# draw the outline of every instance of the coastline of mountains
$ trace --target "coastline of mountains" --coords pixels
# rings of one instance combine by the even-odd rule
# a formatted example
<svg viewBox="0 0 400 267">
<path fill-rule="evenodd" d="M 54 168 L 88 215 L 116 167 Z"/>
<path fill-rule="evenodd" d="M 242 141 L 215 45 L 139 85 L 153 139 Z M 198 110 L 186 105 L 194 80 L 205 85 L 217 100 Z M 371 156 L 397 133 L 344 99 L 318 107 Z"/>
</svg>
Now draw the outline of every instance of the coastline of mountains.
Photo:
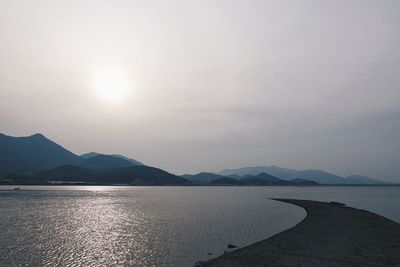
<svg viewBox="0 0 400 267">
<path fill-rule="evenodd" d="M 61 184 L 126 185 L 211 185 L 216 186 L 220 185 L 241 186 L 304 186 L 327 185 L 392 185 L 389 183 L 363 176 L 354 175 L 346 177 L 336 175 L 320 170 L 297 170 L 271 166 L 246 167 L 238 169 L 228 169 L 215 173 L 203 172 L 195 175 L 187 174 L 181 176 L 175 175 L 155 167 L 148 166 L 136 160 L 128 158 L 118 154 L 108 155 L 92 152 L 81 155 L 77 155 L 48 139 L 40 133 L 25 137 L 16 137 L 0 134 L 0 184 Z"/>
</svg>

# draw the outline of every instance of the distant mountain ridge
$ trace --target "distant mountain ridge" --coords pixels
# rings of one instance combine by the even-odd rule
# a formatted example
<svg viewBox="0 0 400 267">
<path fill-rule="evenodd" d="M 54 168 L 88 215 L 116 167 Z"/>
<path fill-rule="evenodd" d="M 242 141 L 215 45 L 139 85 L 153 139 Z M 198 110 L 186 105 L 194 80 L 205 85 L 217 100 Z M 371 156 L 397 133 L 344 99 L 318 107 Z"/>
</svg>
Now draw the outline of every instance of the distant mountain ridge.
<svg viewBox="0 0 400 267">
<path fill-rule="evenodd" d="M 220 175 L 212 173 L 204 172 L 200 172 L 202 173 L 194 174 L 196 175 L 187 174 L 180 176 L 182 177 L 196 183 L 201 184 L 207 184 L 214 180 L 225 178 L 223 175 Z"/>
<path fill-rule="evenodd" d="M 134 159 L 129 158 L 119 154 L 112 154 L 108 155 L 100 153 L 94 152 L 88 152 L 90 153 L 86 153 L 79 156 L 85 159 L 87 159 L 95 157 L 101 155 L 110 156 L 123 159 L 128 161 L 132 163 L 136 166 L 137 165 L 144 165 L 144 164 Z"/>
<path fill-rule="evenodd" d="M 343 177 L 320 170 L 299 170 L 284 168 L 276 166 L 259 166 L 234 169 L 226 169 L 217 173 L 203 172 L 195 175 L 187 174 L 179 177 L 159 169 L 144 165 L 140 162 L 118 154 L 108 155 L 92 152 L 78 156 L 40 134 L 36 134 L 25 137 L 16 137 L 0 134 L 0 182 L 11 182 L 16 179 L 34 179 L 33 182 L 37 181 L 66 179 L 66 181 L 88 181 L 92 183 L 99 182 L 152 185 L 179 184 L 183 185 L 192 184 L 203 185 L 221 183 L 229 183 L 241 185 L 271 185 L 275 184 L 310 185 L 320 184 L 324 185 L 380 185 L 391 184 L 368 177 L 357 175 Z M 110 179 L 110 175 L 115 175 L 115 180 Z"/>
<path fill-rule="evenodd" d="M 296 179 L 288 181 L 286 180 L 280 179 L 269 174 L 265 173 L 261 173 L 257 175 L 251 175 L 243 176 L 239 179 L 230 177 L 224 177 L 213 180 L 208 184 L 213 185 L 230 185 L 251 186 L 301 186 L 308 185 L 306 186 L 318 185 L 318 183 L 304 179 Z"/>
<path fill-rule="evenodd" d="M 241 180 L 259 179 L 260 180 L 267 182 L 271 184 L 278 184 L 287 183 L 287 181 L 271 175 L 267 173 L 263 172 L 256 175 L 250 175 L 242 176 Z"/>
<path fill-rule="evenodd" d="M 211 173 L 204 172 L 193 175 L 186 174 L 181 176 L 182 177 L 189 180 L 195 184 L 202 185 L 231 185 L 252 186 L 285 185 L 318 185 L 318 183 L 316 182 L 304 179 L 294 179 L 289 181 L 282 179 L 276 177 L 264 172 L 259 174 L 255 175 L 250 174 L 242 176 L 235 175 L 225 176 L 217 174 Z"/>
<path fill-rule="evenodd" d="M 305 170 L 299 170 L 284 168 L 276 166 L 270 165 L 272 166 L 262 166 L 246 167 L 235 169 L 226 169 L 216 173 L 225 176 L 237 176 L 256 175 L 264 172 L 284 180 L 304 179 L 316 182 L 322 184 L 339 184 L 348 185 L 355 184 L 353 185 L 364 184 L 368 185 L 379 184 L 390 184 L 385 182 L 375 179 L 368 177 L 363 176 L 355 175 L 344 177 L 333 174 L 320 170 L 315 170 L 311 169 Z"/>
<path fill-rule="evenodd" d="M 129 161 L 122 158 L 108 155 L 104 155 L 100 154 L 95 156 L 84 159 L 81 160 L 77 165 L 84 168 L 95 170 L 104 170 L 122 167 L 127 167 L 138 166 L 130 161 Z"/>
<path fill-rule="evenodd" d="M 132 166 L 134 167 L 120 168 L 113 169 L 105 173 L 103 173 L 101 177 L 106 180 L 104 182 L 116 181 L 120 183 L 127 183 L 133 185 L 190 185 L 191 182 L 183 178 L 167 172 L 163 170 L 157 168 L 145 166 Z"/>
</svg>

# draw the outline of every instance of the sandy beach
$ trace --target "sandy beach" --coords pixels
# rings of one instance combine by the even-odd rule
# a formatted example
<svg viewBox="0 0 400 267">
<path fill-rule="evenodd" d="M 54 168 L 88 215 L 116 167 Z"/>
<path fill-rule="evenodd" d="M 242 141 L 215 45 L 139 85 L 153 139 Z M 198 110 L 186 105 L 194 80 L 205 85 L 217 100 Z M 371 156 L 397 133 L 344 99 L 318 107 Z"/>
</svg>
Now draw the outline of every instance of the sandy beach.
<svg viewBox="0 0 400 267">
<path fill-rule="evenodd" d="M 281 199 L 275 199 L 281 201 L 299 206 L 305 209 L 307 213 L 306 218 L 296 226 L 267 239 L 233 251 L 198 265 L 201 266 L 317 266 L 400 266 L 400 224 L 379 215 L 363 210 L 343 206 L 336 203 L 329 203 L 305 200 Z"/>
</svg>

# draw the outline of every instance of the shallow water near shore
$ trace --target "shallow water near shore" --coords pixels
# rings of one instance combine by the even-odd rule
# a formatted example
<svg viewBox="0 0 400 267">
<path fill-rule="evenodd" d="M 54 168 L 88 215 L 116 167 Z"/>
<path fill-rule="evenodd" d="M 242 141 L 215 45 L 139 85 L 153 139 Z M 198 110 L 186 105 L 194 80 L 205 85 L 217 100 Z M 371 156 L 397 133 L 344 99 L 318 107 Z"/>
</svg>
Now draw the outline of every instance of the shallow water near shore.
<svg viewBox="0 0 400 267">
<path fill-rule="evenodd" d="M 299 207 L 271 200 L 268 198 L 293 198 L 343 202 L 351 206 L 369 210 L 400 222 L 400 187 L 117 187 L 95 186 L 23 186 L 21 191 L 11 191 L 12 187 L 0 186 L 0 266 L 191 266 L 197 261 L 215 257 L 223 253 L 228 243 L 244 246 L 266 238 L 295 225 L 305 217 L 305 211 Z"/>
</svg>

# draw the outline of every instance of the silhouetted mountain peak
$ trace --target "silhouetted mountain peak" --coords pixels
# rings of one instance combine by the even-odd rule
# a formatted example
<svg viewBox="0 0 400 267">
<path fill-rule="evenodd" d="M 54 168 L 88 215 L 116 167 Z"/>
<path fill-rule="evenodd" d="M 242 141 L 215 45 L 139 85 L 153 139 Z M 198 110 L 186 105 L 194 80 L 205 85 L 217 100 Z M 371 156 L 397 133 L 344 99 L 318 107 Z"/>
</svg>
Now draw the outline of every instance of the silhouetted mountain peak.
<svg viewBox="0 0 400 267">
<path fill-rule="evenodd" d="M 43 134 L 39 133 L 36 133 L 30 136 L 31 138 L 44 139 L 48 140 Z"/>
<path fill-rule="evenodd" d="M 20 137 L 16 137 L 4 135 L 5 134 L 0 135 L 0 176 L 5 176 L 11 174 L 23 174 L 32 173 L 65 164 L 69 164 L 78 162 L 80 158 L 78 156 L 52 141 L 48 139 L 42 134 L 38 133 L 30 136 Z"/>
</svg>

